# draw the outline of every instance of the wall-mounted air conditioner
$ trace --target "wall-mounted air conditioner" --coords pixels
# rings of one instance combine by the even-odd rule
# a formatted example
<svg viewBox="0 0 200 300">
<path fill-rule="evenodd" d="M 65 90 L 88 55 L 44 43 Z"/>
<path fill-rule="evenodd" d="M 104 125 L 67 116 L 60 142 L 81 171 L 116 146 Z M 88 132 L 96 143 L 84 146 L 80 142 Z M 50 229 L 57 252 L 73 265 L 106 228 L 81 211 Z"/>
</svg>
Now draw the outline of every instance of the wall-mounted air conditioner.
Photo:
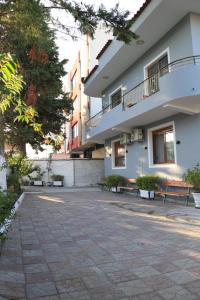
<svg viewBox="0 0 200 300">
<path fill-rule="evenodd" d="M 136 129 L 132 129 L 131 136 L 130 138 L 131 142 L 140 142 L 144 141 L 144 134 L 142 129 L 140 128 L 134 128 Z"/>
<path fill-rule="evenodd" d="M 123 145 L 127 145 L 131 143 L 131 134 L 127 133 L 124 133 L 120 135 L 120 144 Z"/>
</svg>

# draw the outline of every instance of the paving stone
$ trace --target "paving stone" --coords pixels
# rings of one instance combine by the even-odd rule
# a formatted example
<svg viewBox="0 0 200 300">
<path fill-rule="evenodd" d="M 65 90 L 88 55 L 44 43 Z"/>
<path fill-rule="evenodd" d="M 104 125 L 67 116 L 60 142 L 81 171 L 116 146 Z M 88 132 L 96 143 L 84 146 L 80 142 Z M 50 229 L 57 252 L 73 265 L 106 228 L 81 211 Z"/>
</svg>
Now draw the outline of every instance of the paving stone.
<svg viewBox="0 0 200 300">
<path fill-rule="evenodd" d="M 198 299 L 200 299 L 200 280 L 196 280 L 196 281 L 191 282 L 184 285 L 184 287 L 188 288 L 186 289 L 188 290 L 192 293 L 198 296 Z"/>
<path fill-rule="evenodd" d="M 171 262 L 176 266 L 177 266 L 182 269 L 189 269 L 193 267 L 200 267 L 200 261 L 199 263 L 196 261 L 192 259 L 186 258 L 187 259 L 176 260 Z"/>
<path fill-rule="evenodd" d="M 185 270 L 179 270 L 181 271 L 169 272 L 171 273 L 166 273 L 166 277 L 167 276 L 173 281 L 178 284 L 183 284 L 194 281 L 198 279 L 198 277 L 190 272 Z"/>
<path fill-rule="evenodd" d="M 183 222 L 158 216 L 166 213 L 169 209 L 170 204 L 163 206 L 161 202 L 139 200 L 133 196 L 106 193 L 76 191 L 72 193 L 63 193 L 48 195 L 43 194 L 39 195 L 34 194 L 26 196 L 8 234 L 8 238 L 5 242 L 2 255 L 0 259 L 0 296 L 7 299 L 16 298 L 20 300 L 30 299 L 45 300 L 72 299 L 89 300 L 168 300 L 200 300 L 199 286 L 200 268 L 200 256 L 199 251 L 200 243 L 195 234 L 200 230 L 191 221 Z M 126 209 L 113 205 L 119 203 L 127 203 Z M 159 214 L 148 215 L 148 210 L 153 210 Z M 49 201 L 45 198 L 56 198 L 59 202 Z M 181 211 L 182 207 L 178 206 L 177 211 Z M 184 210 L 191 210 L 184 207 Z"/>
<path fill-rule="evenodd" d="M 57 291 L 54 283 L 52 282 L 42 282 L 44 283 L 40 283 L 28 284 L 26 286 L 26 292 L 28 299 L 36 297 L 49 296 L 53 295 L 57 295 Z"/>
<path fill-rule="evenodd" d="M 37 272 L 35 273 L 27 273 L 25 277 L 26 277 L 26 283 L 37 283 L 48 282 L 53 280 L 53 277 L 51 273 L 49 272 Z"/>
<path fill-rule="evenodd" d="M 140 278 L 148 277 L 151 276 L 158 275 L 161 273 L 159 272 L 152 267 L 150 266 L 145 266 L 143 267 L 137 268 L 130 270 L 133 271 L 134 274 Z"/>
<path fill-rule="evenodd" d="M 24 265 L 24 272 L 28 274 L 29 273 L 48 272 L 49 268 L 48 270 L 48 265 L 46 264 L 26 264 L 28 265 Z"/>
<path fill-rule="evenodd" d="M 118 284 L 118 287 L 124 292 L 125 296 L 134 296 L 150 292 L 154 289 L 153 288 L 146 285 L 143 280 L 139 279 L 140 280 L 136 280 L 125 282 Z"/>
<path fill-rule="evenodd" d="M 158 295 L 159 294 L 166 300 L 194 300 L 194 299 L 196 300 L 196 296 L 180 286 L 176 285 L 176 286 L 158 291 Z"/>
<path fill-rule="evenodd" d="M 74 279 L 69 279 L 60 281 L 56 281 L 56 286 L 60 294 L 64 293 L 68 293 L 71 292 L 84 290 L 86 289 L 84 283 L 83 285 L 83 281 L 79 278 L 72 278 Z"/>
</svg>

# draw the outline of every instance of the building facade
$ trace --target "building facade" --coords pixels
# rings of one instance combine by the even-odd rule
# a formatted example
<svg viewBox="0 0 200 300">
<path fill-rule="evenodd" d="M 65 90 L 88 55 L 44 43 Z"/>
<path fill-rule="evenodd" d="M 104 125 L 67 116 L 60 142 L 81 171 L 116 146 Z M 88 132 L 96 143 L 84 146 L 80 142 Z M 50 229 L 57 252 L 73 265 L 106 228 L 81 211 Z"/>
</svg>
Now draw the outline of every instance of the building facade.
<svg viewBox="0 0 200 300">
<path fill-rule="evenodd" d="M 200 162 L 200 41 L 200 9 L 199 0 L 147 0 L 135 16 L 135 21 L 131 29 L 140 37 L 128 45 L 114 39 L 104 50 L 99 57 L 95 70 L 86 77 L 84 81 L 86 94 L 93 97 L 102 97 L 102 110 L 87 122 L 89 130 L 88 141 L 104 143 L 106 152 L 105 165 L 105 175 L 118 174 L 131 178 L 150 173 L 155 173 L 163 177 L 180 179 L 187 168 L 191 168 Z"/>
<path fill-rule="evenodd" d="M 86 125 L 88 120 L 92 117 L 96 115 L 102 108 L 102 97 L 90 97 L 85 94 L 83 85 L 82 78 L 86 77 L 95 66 L 97 61 L 96 57 L 103 46 L 109 35 L 105 33 L 103 29 L 99 28 L 96 35 L 101 38 L 97 39 L 97 38 L 92 39 L 88 36 L 84 37 L 86 39 L 77 55 L 77 57 L 69 74 L 68 78 L 68 82 L 70 93 L 71 98 L 73 102 L 73 110 L 71 115 L 71 119 L 67 126 L 67 130 L 66 131 L 68 139 L 68 152 L 70 157 L 79 158 L 104 158 L 105 152 L 104 145 L 87 140 L 88 128 Z"/>
</svg>

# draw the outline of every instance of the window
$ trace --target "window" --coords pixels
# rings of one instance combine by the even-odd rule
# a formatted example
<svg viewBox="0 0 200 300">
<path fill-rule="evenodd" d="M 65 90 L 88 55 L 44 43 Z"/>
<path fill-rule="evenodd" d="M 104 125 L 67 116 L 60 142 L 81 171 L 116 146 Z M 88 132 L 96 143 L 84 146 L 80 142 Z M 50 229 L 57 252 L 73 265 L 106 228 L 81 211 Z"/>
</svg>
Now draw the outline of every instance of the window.
<svg viewBox="0 0 200 300">
<path fill-rule="evenodd" d="M 73 101 L 73 110 L 76 111 L 78 110 L 78 98 L 76 97 Z"/>
<path fill-rule="evenodd" d="M 76 82 L 77 84 L 76 79 L 76 71 L 71 80 L 71 88 L 72 92 L 73 90 L 76 86 Z"/>
<path fill-rule="evenodd" d="M 148 95 L 150 95 L 158 91 L 159 91 L 159 78 L 165 74 L 169 72 L 168 59 L 168 55 L 165 53 L 164 55 L 150 65 L 146 68 L 148 81 Z"/>
<path fill-rule="evenodd" d="M 120 168 L 125 167 L 125 146 L 120 144 L 120 141 L 117 141 L 113 142 L 113 148 L 112 146 L 113 150 L 112 152 L 113 154 L 113 167 L 116 168 Z"/>
<path fill-rule="evenodd" d="M 150 146 L 152 150 L 152 162 L 154 165 L 163 164 L 171 164 L 175 163 L 175 145 L 174 130 L 173 125 L 171 125 L 166 127 L 160 128 L 156 130 L 151 130 L 151 140 L 152 142 Z"/>
<path fill-rule="evenodd" d="M 78 135 L 78 123 L 76 123 L 72 128 L 72 139 L 76 138 Z"/>
<path fill-rule="evenodd" d="M 122 93 L 121 88 L 119 89 L 111 95 L 110 100 L 111 98 L 111 107 L 113 108 L 120 104 L 122 100 Z"/>
</svg>

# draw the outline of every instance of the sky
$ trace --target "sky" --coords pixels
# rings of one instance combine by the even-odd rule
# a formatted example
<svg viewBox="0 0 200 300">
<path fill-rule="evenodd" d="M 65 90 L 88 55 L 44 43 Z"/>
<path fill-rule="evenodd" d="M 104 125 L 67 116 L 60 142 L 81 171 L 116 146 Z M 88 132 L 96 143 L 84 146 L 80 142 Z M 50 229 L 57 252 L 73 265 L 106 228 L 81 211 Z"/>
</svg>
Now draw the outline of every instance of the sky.
<svg viewBox="0 0 200 300">
<path fill-rule="evenodd" d="M 58 33 L 57 36 L 57 41 L 56 41 L 59 48 L 59 53 L 60 59 L 68 59 L 68 62 L 65 67 L 66 71 L 70 70 L 76 58 L 77 53 L 81 46 L 81 43 L 84 41 L 85 37 L 80 35 L 77 41 L 76 42 L 74 41 L 69 37 L 65 35 Z M 112 0 L 107 1 L 101 0 L 83 0 L 82 2 L 89 4 L 94 4 L 96 8 L 97 7 L 102 3 L 107 9 L 114 7 L 118 2 L 119 4 L 119 8 L 122 10 L 129 10 L 131 14 L 133 16 L 142 5 L 145 1 L 146 0 L 118 0 L 120 1 Z M 59 20 L 70 26 L 75 26 L 73 19 L 68 16 L 64 13 L 59 11 L 53 10 L 53 15 L 59 18 Z M 79 2 L 81 1 L 76 1 Z M 64 81 L 65 82 L 65 78 Z"/>
</svg>

